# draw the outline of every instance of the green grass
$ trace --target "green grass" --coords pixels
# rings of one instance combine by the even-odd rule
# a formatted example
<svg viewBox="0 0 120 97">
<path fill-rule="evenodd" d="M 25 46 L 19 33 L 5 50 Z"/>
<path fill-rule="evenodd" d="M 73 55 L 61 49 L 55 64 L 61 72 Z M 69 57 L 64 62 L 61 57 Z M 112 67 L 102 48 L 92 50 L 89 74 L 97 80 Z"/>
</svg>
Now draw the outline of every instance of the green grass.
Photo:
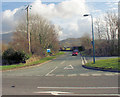
<svg viewBox="0 0 120 97">
<path fill-rule="evenodd" d="M 98 60 L 94 63 L 96 64 L 90 63 L 84 64 L 89 67 L 93 67 L 105 69 L 119 70 L 120 70 L 120 58 L 109 58 L 111 59 Z"/>
<path fill-rule="evenodd" d="M 32 62 L 27 64 L 25 63 L 16 64 L 12 65 L 0 66 L 0 70 L 8 70 L 12 69 L 25 67 L 35 65 L 46 62 L 47 61 L 54 59 L 58 56 L 61 55 L 66 54 L 63 52 L 59 52 L 53 56 L 49 56 L 41 59 L 37 61 Z"/>
<path fill-rule="evenodd" d="M 64 52 L 60 52 L 58 53 L 54 54 L 56 55 L 62 55 L 66 53 Z"/>
</svg>

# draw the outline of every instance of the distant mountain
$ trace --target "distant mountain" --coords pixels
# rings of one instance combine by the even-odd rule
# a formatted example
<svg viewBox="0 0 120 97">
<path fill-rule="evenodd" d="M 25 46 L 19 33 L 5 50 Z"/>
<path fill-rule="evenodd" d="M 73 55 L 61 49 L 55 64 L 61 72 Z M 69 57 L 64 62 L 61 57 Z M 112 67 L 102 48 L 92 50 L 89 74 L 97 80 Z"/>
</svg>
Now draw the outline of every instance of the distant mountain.
<svg viewBox="0 0 120 97">
<path fill-rule="evenodd" d="M 80 42 L 81 38 L 67 38 L 69 39 L 62 40 L 60 41 L 60 45 L 63 46 L 67 47 L 76 46 L 81 46 L 81 40 Z"/>
<path fill-rule="evenodd" d="M 60 45 L 63 46 L 67 47 L 76 46 L 81 46 L 81 41 L 80 43 L 81 38 L 67 38 L 69 39 L 62 40 L 60 41 Z M 12 41 L 13 33 L 11 32 L 12 33 L 0 34 L 0 42 L 2 40 L 3 43 L 10 43 L 8 42 Z"/>
<path fill-rule="evenodd" d="M 4 43 L 10 43 L 8 42 L 12 41 L 12 39 L 13 33 L 11 32 L 12 33 L 0 34 L 0 41 L 2 41 Z"/>
</svg>

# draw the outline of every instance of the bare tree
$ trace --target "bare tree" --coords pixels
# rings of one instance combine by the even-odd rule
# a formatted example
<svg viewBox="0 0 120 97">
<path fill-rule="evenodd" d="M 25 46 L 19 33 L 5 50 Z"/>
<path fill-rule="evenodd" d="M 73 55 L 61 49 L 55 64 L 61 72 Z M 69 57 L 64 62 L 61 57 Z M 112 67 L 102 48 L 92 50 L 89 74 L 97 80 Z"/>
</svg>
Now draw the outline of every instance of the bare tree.
<svg viewBox="0 0 120 97">
<path fill-rule="evenodd" d="M 30 15 L 29 18 L 29 28 L 30 34 L 31 48 L 31 52 L 34 54 L 38 54 L 42 56 L 45 56 L 46 52 L 46 49 L 50 48 L 50 49 L 58 51 L 56 50 L 58 50 L 56 46 L 59 46 L 57 45 L 58 43 L 58 35 L 55 29 L 55 26 L 46 19 L 38 15 Z M 28 44 L 27 35 L 26 28 L 27 30 L 25 19 L 22 21 L 21 21 L 16 29 L 16 32 L 14 34 L 13 41 L 11 43 L 15 49 L 19 50 L 23 50 L 27 52 L 28 52 Z"/>
<path fill-rule="evenodd" d="M 117 53 L 118 49 L 117 51 L 118 47 L 118 42 L 117 44 L 118 36 L 117 38 L 118 32 L 118 17 L 116 13 L 111 11 L 108 12 L 107 11 L 105 17 L 104 15 L 104 19 L 105 20 L 101 19 L 98 18 L 95 23 L 96 30 L 98 37 L 99 38 L 95 41 L 96 43 L 95 42 L 96 48 L 96 52 L 97 54 L 95 55 L 109 55 L 107 56 L 112 55 L 117 55 L 118 51 Z"/>
<path fill-rule="evenodd" d="M 96 18 L 95 25 L 95 31 L 97 35 L 97 39 L 102 40 L 100 39 L 104 38 L 105 34 L 104 35 L 105 30 L 104 21 L 102 21 L 99 17 L 97 20 Z"/>
<path fill-rule="evenodd" d="M 105 18 L 106 23 L 107 27 L 107 30 L 109 27 L 109 31 L 111 36 L 111 40 L 117 39 L 117 35 L 118 25 L 117 27 L 118 21 L 118 17 L 116 13 L 114 12 L 107 12 Z"/>
<path fill-rule="evenodd" d="M 106 25 L 106 30 L 108 38 L 108 43 L 109 43 L 111 47 L 111 52 L 110 50 L 111 54 L 111 55 L 115 55 L 116 51 L 119 51 L 117 50 L 118 46 L 117 39 L 118 39 L 117 35 L 118 37 L 118 17 L 116 13 L 111 11 L 112 12 L 107 12 L 105 17 Z"/>
<path fill-rule="evenodd" d="M 27 33 L 26 29 L 27 29 L 25 21 L 26 21 L 25 18 L 22 18 L 20 22 L 19 23 L 19 24 L 16 28 L 16 30 L 13 34 L 12 40 L 9 44 L 10 46 L 16 50 L 22 50 L 28 53 L 29 52 L 28 49 L 28 44 L 27 37 Z"/>
<path fill-rule="evenodd" d="M 120 2 L 119 0 L 118 7 L 118 56 L 120 56 Z"/>
<path fill-rule="evenodd" d="M 91 39 L 89 34 L 86 33 L 81 37 L 80 42 L 81 40 L 81 45 L 85 47 L 85 49 L 91 49 L 92 47 Z"/>
<path fill-rule="evenodd" d="M 9 48 L 9 45 L 3 42 L 1 43 L 0 44 L 0 49 L 1 47 L 0 52 L 3 52 Z"/>
<path fill-rule="evenodd" d="M 35 19 L 33 20 L 36 22 L 31 21 L 31 38 L 32 36 L 31 42 L 37 39 L 39 42 L 42 48 L 41 48 L 44 53 L 45 53 L 47 48 L 49 48 L 53 49 L 53 43 L 57 42 L 58 44 L 57 39 L 58 41 L 58 35 L 55 29 L 55 26 L 52 24 L 47 20 L 42 17 L 41 17 L 38 15 L 34 16 L 31 16 L 31 20 Z M 32 33 L 33 32 L 35 33 Z"/>
</svg>

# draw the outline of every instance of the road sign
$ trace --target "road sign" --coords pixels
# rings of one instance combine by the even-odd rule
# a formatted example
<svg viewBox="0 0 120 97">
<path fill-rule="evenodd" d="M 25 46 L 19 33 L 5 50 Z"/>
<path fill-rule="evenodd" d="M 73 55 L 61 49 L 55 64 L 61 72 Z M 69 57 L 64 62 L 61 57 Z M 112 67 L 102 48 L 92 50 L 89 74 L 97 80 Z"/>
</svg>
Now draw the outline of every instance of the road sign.
<svg viewBox="0 0 120 97">
<path fill-rule="evenodd" d="M 47 49 L 47 53 L 50 53 L 51 52 L 50 49 Z"/>
</svg>

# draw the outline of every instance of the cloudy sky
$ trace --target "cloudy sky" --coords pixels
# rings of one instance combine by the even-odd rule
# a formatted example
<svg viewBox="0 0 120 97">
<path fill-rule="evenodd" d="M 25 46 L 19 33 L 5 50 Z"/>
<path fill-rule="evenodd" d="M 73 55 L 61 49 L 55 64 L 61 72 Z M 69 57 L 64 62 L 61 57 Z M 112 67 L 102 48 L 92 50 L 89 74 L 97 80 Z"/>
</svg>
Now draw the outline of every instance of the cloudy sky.
<svg viewBox="0 0 120 97">
<path fill-rule="evenodd" d="M 26 15 L 25 5 L 29 5 L 28 4 L 32 5 L 31 10 L 30 8 L 30 13 L 35 13 L 39 14 L 43 16 L 53 23 L 57 26 L 60 26 L 62 29 L 63 30 L 59 32 L 60 37 L 59 38 L 60 40 L 68 38 L 76 38 L 80 37 L 86 33 L 90 33 L 91 35 L 91 21 L 90 17 L 83 17 L 84 14 L 92 14 L 94 18 L 94 20 L 99 17 L 102 17 L 105 13 L 106 12 L 110 10 L 118 12 L 118 3 L 116 3 L 120 0 L 25 0 L 27 1 L 21 0 L 4 0 L 4 2 L 2 2 L 2 11 L 0 14 L 2 14 L 2 34 L 7 33 L 11 33 L 14 31 L 17 24 L 20 20 L 22 15 Z"/>
</svg>

